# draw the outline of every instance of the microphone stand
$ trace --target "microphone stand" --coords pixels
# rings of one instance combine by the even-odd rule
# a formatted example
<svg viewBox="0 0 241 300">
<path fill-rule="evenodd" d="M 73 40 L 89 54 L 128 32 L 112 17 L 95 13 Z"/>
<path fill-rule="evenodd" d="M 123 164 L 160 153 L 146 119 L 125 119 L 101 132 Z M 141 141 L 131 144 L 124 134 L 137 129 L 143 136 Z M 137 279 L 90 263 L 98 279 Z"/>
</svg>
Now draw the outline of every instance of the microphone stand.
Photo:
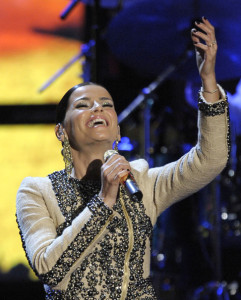
<svg viewBox="0 0 241 300">
<path fill-rule="evenodd" d="M 144 102 L 145 106 L 144 111 L 144 135 L 145 139 L 144 144 L 144 155 L 146 160 L 151 164 L 150 151 L 150 147 L 151 143 L 150 138 L 150 130 L 151 110 L 154 100 L 152 95 L 155 91 L 164 81 L 169 76 L 177 69 L 189 59 L 193 54 L 193 50 L 190 49 L 190 46 L 188 46 L 186 51 L 179 58 L 176 63 L 172 64 L 157 77 L 151 84 L 146 87 L 142 89 L 141 93 L 119 114 L 118 119 L 119 125 L 139 106 Z"/>
<path fill-rule="evenodd" d="M 92 55 L 92 62 L 90 65 L 90 78 L 86 81 L 90 81 L 97 82 L 99 81 L 99 17 L 98 19 L 100 5 L 99 4 L 99 0 L 94 0 L 92 12 L 93 12 L 92 19 L 91 32 L 92 38 L 95 42 L 92 48 L 91 47 Z M 71 11 L 81 0 L 72 0 L 70 4 L 64 9 L 60 16 L 61 19 L 65 19 Z"/>
<path fill-rule="evenodd" d="M 64 20 L 69 14 L 72 10 L 81 0 L 72 0 L 66 7 L 62 12 L 60 15 L 60 18 Z"/>
<path fill-rule="evenodd" d="M 95 44 L 93 48 L 92 49 L 92 55 L 91 74 L 91 81 L 95 82 L 99 82 L 99 46 L 100 42 L 99 33 L 99 17 L 98 19 L 100 5 L 99 4 L 99 0 L 94 0 L 93 14 L 92 18 L 93 18 L 91 31 L 92 37 L 92 38 L 95 42 Z"/>
<path fill-rule="evenodd" d="M 91 50 L 93 47 L 95 43 L 95 41 L 91 40 L 86 44 L 83 44 L 79 53 L 73 57 L 61 68 L 53 75 L 51 76 L 49 80 L 48 80 L 39 88 L 38 92 L 40 93 L 44 91 L 46 89 L 69 68 L 77 61 L 84 56 L 86 59 L 84 67 L 85 71 L 83 74 L 84 81 L 89 81 L 89 78 L 85 78 L 90 76 L 89 73 L 89 59 L 91 56 Z"/>
<path fill-rule="evenodd" d="M 99 76 L 98 72 L 99 68 L 99 55 L 98 51 L 99 43 L 99 29 L 98 18 L 99 4 L 99 0 L 95 0 L 94 3 L 93 13 L 92 32 L 92 38 L 87 44 L 83 44 L 80 52 L 72 58 L 61 68 L 48 80 L 39 88 L 38 92 L 41 93 L 47 88 L 58 78 L 71 66 L 82 57 L 86 57 L 83 67 L 84 71 L 82 75 L 84 82 L 91 81 L 98 82 Z M 82 0 L 73 0 L 63 11 L 60 15 L 61 19 L 65 19 L 78 2 Z"/>
</svg>

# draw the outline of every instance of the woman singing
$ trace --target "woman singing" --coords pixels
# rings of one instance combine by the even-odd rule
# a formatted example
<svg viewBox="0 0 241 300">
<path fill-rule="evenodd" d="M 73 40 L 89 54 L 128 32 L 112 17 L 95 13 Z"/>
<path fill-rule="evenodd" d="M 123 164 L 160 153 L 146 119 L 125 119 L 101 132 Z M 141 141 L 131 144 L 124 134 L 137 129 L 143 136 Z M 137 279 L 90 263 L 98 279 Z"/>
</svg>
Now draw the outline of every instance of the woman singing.
<svg viewBox="0 0 241 300">
<path fill-rule="evenodd" d="M 226 96 L 222 88 L 216 83 L 215 66 L 217 47 L 214 28 L 208 20 L 204 18 L 195 25 L 206 33 L 193 29 L 190 35 L 195 47 L 198 68 L 202 82 L 202 87 L 199 94 L 198 133 L 198 144 L 177 161 L 161 167 L 150 168 L 145 160 L 141 159 L 130 162 L 117 153 L 104 160 L 104 155 L 112 146 L 114 142 L 118 145 L 120 134 L 113 99 L 107 90 L 98 84 L 88 83 L 80 84 L 70 89 L 64 96 L 58 105 L 57 114 L 56 137 L 62 142 L 63 148 L 62 152 L 66 165 L 64 170 L 55 172 L 44 178 L 24 178 L 17 195 L 17 218 L 25 251 L 30 265 L 44 284 L 47 299 L 89 299 L 120 299 L 137 300 L 141 299 L 152 300 L 156 298 L 150 279 L 150 243 L 153 227 L 158 217 L 167 207 L 197 191 L 214 179 L 223 169 L 227 163 L 229 148 L 228 106 Z M 143 195 L 139 200 L 131 197 L 125 186 L 120 182 L 130 174 L 134 178 Z"/>
</svg>

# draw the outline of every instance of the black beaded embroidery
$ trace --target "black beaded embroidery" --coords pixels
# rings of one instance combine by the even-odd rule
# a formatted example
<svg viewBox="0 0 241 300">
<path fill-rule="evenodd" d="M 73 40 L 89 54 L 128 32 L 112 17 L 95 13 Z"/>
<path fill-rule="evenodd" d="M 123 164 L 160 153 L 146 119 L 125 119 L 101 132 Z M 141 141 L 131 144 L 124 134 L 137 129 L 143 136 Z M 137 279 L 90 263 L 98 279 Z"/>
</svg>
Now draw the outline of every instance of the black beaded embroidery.
<svg viewBox="0 0 241 300">
<path fill-rule="evenodd" d="M 107 228 L 109 231 L 101 242 L 96 246 L 95 251 L 85 258 L 81 267 L 74 272 L 71 277 L 70 286 L 82 278 L 86 278 L 88 283 L 88 287 L 81 284 L 75 290 L 76 296 L 79 292 L 81 295 L 81 299 L 120 299 L 122 291 L 122 285 L 124 273 L 124 265 L 126 253 L 129 248 L 129 237 L 128 226 L 123 211 L 120 199 L 118 199 L 116 204 L 112 210 L 119 212 L 119 217 L 115 216 L 111 221 Z M 128 299 L 155 299 L 155 294 L 150 282 L 150 280 L 143 279 L 143 257 L 145 253 L 145 245 L 147 238 L 151 238 L 152 226 L 149 219 L 144 213 L 144 204 L 132 203 L 128 205 L 129 197 L 122 189 L 123 199 L 125 203 L 125 207 L 131 220 L 133 228 L 133 234 L 134 242 L 129 261 L 129 266 L 130 274 L 128 281 L 130 280 L 129 287 L 127 293 Z M 73 293 L 69 294 L 70 290 L 65 292 L 70 297 Z M 148 294 L 149 298 L 144 297 Z"/>
<path fill-rule="evenodd" d="M 58 260 L 55 266 L 48 273 L 39 275 L 43 282 L 53 286 L 57 285 L 65 276 L 72 266 L 81 255 L 83 252 L 98 234 L 101 230 L 103 226 L 107 221 L 112 212 L 102 201 L 102 205 L 98 205 L 99 211 L 96 210 L 96 215 L 93 215 L 83 227 L 80 232 Z M 87 201 L 92 198 L 99 188 L 99 184 L 85 184 L 87 183 L 73 178 L 68 179 L 65 171 L 59 171 L 49 175 L 54 190 L 61 210 L 66 219 L 64 227 L 71 225 L 72 221 L 86 206 Z M 95 202 L 95 197 L 90 202 Z M 83 192 L 84 189 L 85 195 Z"/>
<path fill-rule="evenodd" d="M 228 107 L 228 102 L 225 100 L 212 104 L 205 103 L 201 98 L 200 96 L 198 104 L 199 110 L 203 112 L 206 116 L 214 116 L 222 114 L 226 113 L 225 112 L 225 108 Z"/>
<path fill-rule="evenodd" d="M 21 229 L 19 223 L 18 219 L 17 214 L 15 214 L 16 218 L 16 221 L 18 226 L 19 232 L 21 239 L 23 249 L 24 249 L 27 260 L 30 266 L 33 270 L 36 276 L 38 276 L 38 274 L 33 265 L 32 265 L 29 257 L 26 250 L 26 245 L 24 237 Z"/>
<path fill-rule="evenodd" d="M 227 133 L 227 138 L 228 156 L 228 160 L 230 157 L 231 147 L 230 124 L 230 120 L 229 107 L 227 97 L 227 93 L 225 96 L 225 100 L 212 104 L 210 104 L 206 103 L 203 99 L 202 93 L 203 92 L 199 91 L 198 98 L 198 106 L 200 111 L 206 116 L 213 116 L 220 115 L 226 113 L 227 113 L 227 117 L 228 125 L 227 123 L 228 128 Z"/>
<path fill-rule="evenodd" d="M 60 209 L 65 218 L 65 223 L 61 225 L 58 229 L 58 234 L 61 234 L 63 230 L 71 224 L 73 219 L 85 208 L 87 204 L 94 195 L 99 192 L 100 188 L 100 183 L 94 181 L 80 180 L 70 177 L 69 179 L 65 170 L 61 170 L 53 173 L 49 175 Z"/>
<path fill-rule="evenodd" d="M 87 203 L 87 197 L 83 195 L 86 200 L 84 206 L 81 202 L 80 190 L 76 195 L 72 192 L 79 186 L 79 181 L 72 178 L 68 180 L 67 176 L 63 170 L 49 175 L 59 204 L 64 215 L 68 217 L 68 221 L 71 222 L 71 218 L 76 215 L 75 211 L 69 208 L 71 201 L 66 199 L 71 195 L 75 207 L 79 212 L 86 204 L 93 213 L 93 218 L 86 224 L 85 229 L 78 234 L 74 241 L 63 254 L 53 269 L 42 277 L 44 281 L 53 286 L 60 282 L 73 264 L 96 236 L 104 224 L 107 224 L 107 228 L 106 233 L 101 240 L 94 248 L 83 260 L 78 268 L 72 274 L 67 289 L 64 291 L 49 290 L 45 299 L 64 299 L 68 300 L 77 299 L 120 299 L 122 294 L 122 286 L 125 275 L 124 268 L 127 252 L 130 251 L 129 239 L 131 233 L 133 236 L 133 246 L 129 255 L 128 263 L 129 275 L 126 279 L 129 284 L 127 292 L 126 299 L 141 299 L 152 300 L 156 299 L 154 291 L 149 279 L 143 279 L 143 267 L 145 250 L 147 240 L 151 238 L 152 230 L 152 225 L 150 219 L 145 213 L 145 209 L 142 201 L 138 202 L 131 201 L 125 190 L 121 189 L 122 201 L 119 197 L 112 210 L 117 213 L 114 217 L 109 218 L 113 211 L 105 206 L 99 197 L 91 194 L 97 193 L 98 188 L 90 188 L 91 192 L 86 191 L 87 187 L 85 187 L 85 193 L 92 196 L 91 201 Z M 133 232 L 129 232 L 128 222 L 130 221 Z M 128 215 L 128 221 L 127 219 L 123 209 L 125 209 Z M 66 191 L 67 186 L 73 191 Z"/>
</svg>

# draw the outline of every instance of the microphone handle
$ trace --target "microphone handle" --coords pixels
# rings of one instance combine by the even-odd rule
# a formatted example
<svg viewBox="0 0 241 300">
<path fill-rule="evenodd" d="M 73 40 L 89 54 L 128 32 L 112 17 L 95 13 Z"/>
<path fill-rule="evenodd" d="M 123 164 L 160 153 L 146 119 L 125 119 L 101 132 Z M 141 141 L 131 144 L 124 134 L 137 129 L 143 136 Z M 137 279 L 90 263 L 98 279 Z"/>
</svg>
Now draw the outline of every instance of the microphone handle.
<svg viewBox="0 0 241 300">
<path fill-rule="evenodd" d="M 129 173 L 127 179 L 125 180 L 121 180 L 121 184 L 125 187 L 129 194 L 132 200 L 139 201 L 142 199 L 143 195 L 136 182 L 132 174 L 133 173 Z"/>
</svg>

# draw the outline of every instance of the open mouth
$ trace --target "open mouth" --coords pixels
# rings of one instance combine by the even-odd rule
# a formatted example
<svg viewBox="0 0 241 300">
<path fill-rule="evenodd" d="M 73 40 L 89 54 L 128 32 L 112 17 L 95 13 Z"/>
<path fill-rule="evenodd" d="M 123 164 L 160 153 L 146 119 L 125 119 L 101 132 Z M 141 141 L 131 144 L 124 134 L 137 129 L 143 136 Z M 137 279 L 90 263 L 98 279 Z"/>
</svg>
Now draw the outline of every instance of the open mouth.
<svg viewBox="0 0 241 300">
<path fill-rule="evenodd" d="M 101 118 L 97 118 L 88 122 L 87 126 L 90 128 L 101 126 L 108 126 L 107 121 Z"/>
</svg>

